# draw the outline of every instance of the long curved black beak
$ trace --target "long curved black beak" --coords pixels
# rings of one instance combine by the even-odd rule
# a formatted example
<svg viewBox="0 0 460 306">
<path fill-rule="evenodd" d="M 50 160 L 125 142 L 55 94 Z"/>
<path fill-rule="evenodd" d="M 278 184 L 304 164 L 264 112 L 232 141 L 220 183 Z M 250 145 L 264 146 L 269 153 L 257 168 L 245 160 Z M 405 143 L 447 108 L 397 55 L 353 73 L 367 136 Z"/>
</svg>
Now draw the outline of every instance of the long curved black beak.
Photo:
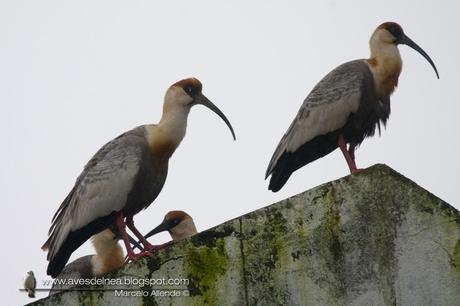
<svg viewBox="0 0 460 306">
<path fill-rule="evenodd" d="M 134 247 L 135 248 L 136 248 L 140 250 L 142 250 L 142 247 L 139 242 L 136 241 L 133 237 L 128 234 L 128 237 L 131 243 Z"/>
<path fill-rule="evenodd" d="M 117 240 L 121 240 L 122 238 L 122 237 L 118 228 L 114 223 L 113 225 L 108 228 L 114 233 L 114 234 Z M 131 235 L 127 234 L 128 238 L 133 246 L 134 246 L 134 248 L 142 249 L 142 247 Z"/>
<path fill-rule="evenodd" d="M 145 238 L 146 239 L 158 233 L 169 230 L 170 227 L 166 220 L 162 220 L 164 221 L 159 225 L 144 236 Z M 142 250 L 142 248 L 140 245 L 140 241 L 132 240 L 131 239 L 133 238 L 129 237 L 131 242 L 134 246 L 134 248 L 138 248 L 138 249 Z"/>
<path fill-rule="evenodd" d="M 436 74 L 438 79 L 439 79 L 439 75 L 436 67 L 434 63 L 426 52 L 412 40 L 407 36 L 404 34 L 403 33 L 401 37 L 398 41 L 398 43 L 407 45 L 408 46 L 412 48 L 421 54 L 431 65 L 435 71 Z"/>
<path fill-rule="evenodd" d="M 202 94 L 200 94 L 196 96 L 194 100 L 194 104 L 199 104 L 203 105 L 207 107 L 218 115 L 226 124 L 229 128 L 232 134 L 234 140 L 236 140 L 236 137 L 233 129 L 232 126 L 229 121 L 226 117 L 220 110 L 217 106 L 212 103 L 209 99 Z"/>
<path fill-rule="evenodd" d="M 146 239 L 158 233 L 169 230 L 170 227 L 166 220 L 162 220 L 164 221 L 159 225 L 144 236 L 145 238 Z M 142 246 L 140 245 L 140 241 L 137 241 L 129 235 L 128 236 L 128 237 L 131 243 L 134 247 L 134 249 L 137 248 L 141 250 L 142 250 Z"/>
<path fill-rule="evenodd" d="M 163 222 L 155 228 L 145 235 L 145 237 L 146 239 L 156 234 L 165 231 L 167 231 L 171 228 L 166 220 L 163 220 Z"/>
</svg>

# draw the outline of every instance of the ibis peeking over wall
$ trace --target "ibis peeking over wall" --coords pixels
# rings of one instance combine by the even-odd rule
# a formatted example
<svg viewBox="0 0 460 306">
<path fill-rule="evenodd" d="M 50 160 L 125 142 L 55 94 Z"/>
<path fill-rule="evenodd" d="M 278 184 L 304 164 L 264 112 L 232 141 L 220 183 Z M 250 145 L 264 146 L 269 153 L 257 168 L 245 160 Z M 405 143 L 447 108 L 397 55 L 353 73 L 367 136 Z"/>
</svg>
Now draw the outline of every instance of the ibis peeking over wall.
<svg viewBox="0 0 460 306">
<path fill-rule="evenodd" d="M 304 101 L 297 115 L 278 145 L 271 159 L 266 172 L 266 178 L 271 175 L 269 189 L 275 192 L 280 190 L 293 172 L 305 165 L 334 151 L 337 147 L 341 149 L 351 173 L 358 171 L 355 161 L 355 149 L 366 137 L 374 135 L 376 127 L 380 131 L 380 124 L 385 125 L 390 113 L 390 96 L 397 85 L 402 66 L 402 62 L 397 45 L 402 44 L 407 45 L 420 53 L 432 65 L 439 79 L 438 72 L 433 62 L 425 52 L 403 32 L 401 26 L 393 22 L 386 22 L 377 27 L 370 39 L 370 58 L 352 61 L 341 65 L 330 72 L 316 85 Z"/>
<path fill-rule="evenodd" d="M 160 249 L 167 247 L 181 240 L 185 239 L 194 235 L 198 233 L 192 217 L 185 212 L 178 210 L 173 211 L 169 211 L 165 216 L 162 222 L 148 233 L 145 236 L 146 239 L 156 234 L 167 230 L 173 240 L 163 244 L 156 247 Z M 134 248 L 139 247 L 139 242 L 136 242 Z"/>
<path fill-rule="evenodd" d="M 104 145 L 87 163 L 72 189 L 53 217 L 48 239 L 41 248 L 48 251 L 47 258 L 49 262 L 46 274 L 56 277 L 62 270 L 73 251 L 86 241 L 90 237 L 115 223 L 118 227 L 130 260 L 135 260 L 141 256 L 149 256 L 153 247 L 134 226 L 133 216 L 150 205 L 161 191 L 167 175 L 169 159 L 185 135 L 188 115 L 192 106 L 199 104 L 206 106 L 222 118 L 230 129 L 235 140 L 235 135 L 231 124 L 222 112 L 208 99 L 202 94 L 202 84 L 195 77 L 179 81 L 168 88 L 164 99 L 163 112 L 160 123 L 139 126 L 121 135 Z M 125 227 L 126 225 L 143 244 L 144 251 L 135 254 L 129 242 Z"/>
<path fill-rule="evenodd" d="M 162 223 L 145 235 L 145 239 L 156 234 L 164 231 L 168 231 L 174 241 L 179 241 L 197 234 L 197 230 L 192 217 L 185 212 L 178 210 L 173 211 L 169 211 L 165 216 Z"/>
</svg>

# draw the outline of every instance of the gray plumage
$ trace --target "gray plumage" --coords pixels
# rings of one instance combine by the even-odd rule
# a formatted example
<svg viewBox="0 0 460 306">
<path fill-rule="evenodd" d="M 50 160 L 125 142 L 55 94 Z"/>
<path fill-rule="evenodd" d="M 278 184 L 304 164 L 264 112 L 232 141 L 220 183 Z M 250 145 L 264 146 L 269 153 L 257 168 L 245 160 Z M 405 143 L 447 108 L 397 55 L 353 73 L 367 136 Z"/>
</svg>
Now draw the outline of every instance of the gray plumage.
<svg viewBox="0 0 460 306">
<path fill-rule="evenodd" d="M 130 260 L 135 260 L 143 256 L 152 256 L 153 247 L 142 235 L 134 225 L 133 216 L 151 204 L 161 191 L 166 179 L 169 159 L 179 145 L 185 135 L 188 115 L 192 107 L 199 104 L 204 105 L 217 114 L 228 126 L 235 139 L 235 134 L 229 121 L 225 116 L 208 98 L 203 95 L 201 82 L 195 78 L 188 78 L 177 82 L 170 86 L 166 92 L 163 105 L 163 114 L 158 124 L 144 125 L 127 132 L 103 146 L 88 163 L 79 177 L 74 187 L 59 208 L 53 218 L 48 239 L 41 248 L 48 251 L 48 274 L 55 278 L 64 267 L 72 252 L 82 244 L 91 236 L 109 227 L 115 222 L 120 232 Z M 143 251 L 135 255 L 126 232 L 127 226 L 143 244 Z"/>
<path fill-rule="evenodd" d="M 94 277 L 92 269 L 91 270 L 92 265 L 91 261 L 94 255 L 88 255 L 79 258 L 72 262 L 66 265 L 59 275 L 54 280 L 51 290 L 49 291 L 49 295 L 57 293 L 61 291 L 68 290 L 74 288 L 79 288 L 82 286 L 77 284 L 78 282 L 85 279 L 90 279 Z"/>
<path fill-rule="evenodd" d="M 365 60 L 355 60 L 339 66 L 324 77 L 313 89 L 304 101 L 292 123 L 278 145 L 269 163 L 266 173 L 266 177 L 272 174 L 269 189 L 276 191 L 280 189 L 294 171 L 314 160 L 326 155 L 338 147 L 337 140 L 339 131 L 343 131 L 346 141 L 354 145 L 359 145 L 365 137 L 373 135 L 377 126 L 380 130 L 380 123 L 385 124 L 390 112 L 390 100 L 389 96 L 383 99 L 377 99 L 372 72 Z"/>
<path fill-rule="evenodd" d="M 125 216 L 131 216 L 148 206 L 157 197 L 163 186 L 167 175 L 168 161 L 158 160 L 149 152 L 149 146 L 146 139 L 146 131 L 145 126 L 140 126 L 123 134 L 106 144 L 93 156 L 77 179 L 75 185 L 63 202 L 54 216 L 50 230 L 50 237 L 42 248 L 49 249 L 47 258 L 50 262 L 48 268 L 48 273 L 55 277 L 66 263 L 70 254 L 92 235 L 107 227 L 114 222 L 115 212 L 122 211 Z M 89 230 L 82 230 L 87 226 Z M 102 220 L 94 222 L 98 218 Z"/>
<path fill-rule="evenodd" d="M 430 63 L 439 79 L 438 72 L 434 63 L 425 51 L 406 35 L 400 25 L 394 22 L 385 22 L 377 27 L 369 39 L 370 58 L 348 62 L 336 68 L 319 82 L 305 100 L 298 114 L 277 147 L 269 164 L 266 173 L 266 177 L 271 175 L 269 189 L 275 192 L 281 189 L 293 172 L 307 164 L 330 153 L 339 146 L 352 174 L 359 170 L 355 162 L 355 149 L 365 138 L 374 134 L 376 128 L 380 129 L 381 122 L 385 125 L 390 113 L 390 96 L 398 84 L 398 80 L 402 66 L 402 60 L 397 46 L 403 43 L 420 53 Z"/>
</svg>

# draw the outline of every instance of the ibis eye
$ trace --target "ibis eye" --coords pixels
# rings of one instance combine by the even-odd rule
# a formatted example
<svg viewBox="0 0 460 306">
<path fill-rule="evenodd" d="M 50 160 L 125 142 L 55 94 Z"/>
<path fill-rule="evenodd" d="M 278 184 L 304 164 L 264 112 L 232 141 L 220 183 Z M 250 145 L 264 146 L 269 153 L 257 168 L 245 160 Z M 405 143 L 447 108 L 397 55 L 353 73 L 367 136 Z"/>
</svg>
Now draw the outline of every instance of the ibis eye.
<svg viewBox="0 0 460 306">
<path fill-rule="evenodd" d="M 186 93 L 190 95 L 192 95 L 194 91 L 194 88 L 191 86 L 187 86 L 185 89 Z"/>
<path fill-rule="evenodd" d="M 396 26 L 393 25 L 388 29 L 391 34 L 396 38 L 399 38 L 401 35 L 401 30 Z"/>
<path fill-rule="evenodd" d="M 179 220 L 178 219 L 174 219 L 173 222 L 176 226 L 179 222 Z"/>
</svg>

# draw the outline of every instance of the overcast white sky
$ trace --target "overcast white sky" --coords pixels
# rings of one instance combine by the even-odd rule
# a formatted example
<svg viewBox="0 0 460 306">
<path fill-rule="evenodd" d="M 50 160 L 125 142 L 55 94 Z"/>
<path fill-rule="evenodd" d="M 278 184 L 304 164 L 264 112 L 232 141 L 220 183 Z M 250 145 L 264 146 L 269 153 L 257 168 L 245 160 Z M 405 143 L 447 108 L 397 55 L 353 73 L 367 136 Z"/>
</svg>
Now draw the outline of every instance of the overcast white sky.
<svg viewBox="0 0 460 306">
<path fill-rule="evenodd" d="M 30 302 L 25 293 L 19 291 L 24 273 L 33 269 L 41 288 L 41 280 L 46 277 L 46 254 L 39 248 L 46 239 L 52 215 L 71 188 L 87 160 L 105 143 L 125 131 L 142 124 L 157 122 L 160 118 L 164 93 L 168 86 L 185 77 L 195 76 L 204 83 L 204 92 L 230 119 L 238 136 L 234 143 L 227 128 L 217 116 L 199 105 L 190 112 L 187 135 L 170 162 L 170 172 L 164 188 L 155 203 L 135 217 L 136 225 L 145 232 L 157 225 L 168 210 L 181 209 L 191 213 L 200 231 L 347 174 L 349 168 L 338 151 L 296 172 L 281 191 L 275 194 L 268 191 L 264 173 L 273 151 L 311 88 L 329 71 L 343 62 L 369 56 L 368 40 L 375 27 L 385 21 L 395 21 L 432 57 L 440 72 L 440 81 L 422 56 L 406 46 L 399 46 L 404 64 L 398 88 L 392 97 L 392 112 L 387 129 L 378 137 L 366 140 L 357 152 L 358 167 L 367 167 L 377 163 L 387 164 L 454 206 L 460 209 L 458 142 L 458 118 L 460 111 L 458 95 L 459 9 L 457 1 L 154 1 L 0 1 L 0 127 L 2 132 L 0 185 L 3 214 L 1 229 L 3 233 L 0 283 L 4 300 L 15 304 Z M 94 251 L 87 243 L 75 252 L 71 260 Z M 154 242 L 166 241 L 166 234 L 158 236 Z"/>
</svg>

